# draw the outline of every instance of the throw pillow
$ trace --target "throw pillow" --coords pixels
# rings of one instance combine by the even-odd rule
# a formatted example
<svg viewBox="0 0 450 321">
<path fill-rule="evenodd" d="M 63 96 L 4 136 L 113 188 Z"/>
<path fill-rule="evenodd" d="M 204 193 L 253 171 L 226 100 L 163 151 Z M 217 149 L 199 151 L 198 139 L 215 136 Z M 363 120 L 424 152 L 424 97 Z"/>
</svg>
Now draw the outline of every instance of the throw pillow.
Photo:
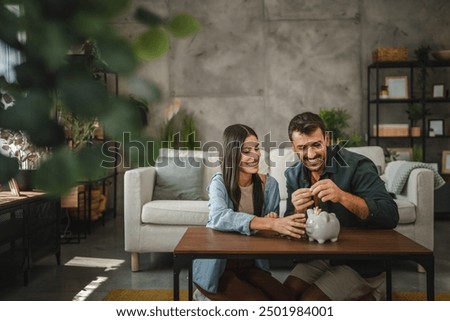
<svg viewBox="0 0 450 321">
<path fill-rule="evenodd" d="M 157 171 L 155 188 L 153 194 L 153 200 L 201 200 L 203 192 L 202 190 L 203 168 L 201 161 L 198 160 L 191 157 L 184 158 L 178 157 L 161 157 L 155 165 Z"/>
</svg>

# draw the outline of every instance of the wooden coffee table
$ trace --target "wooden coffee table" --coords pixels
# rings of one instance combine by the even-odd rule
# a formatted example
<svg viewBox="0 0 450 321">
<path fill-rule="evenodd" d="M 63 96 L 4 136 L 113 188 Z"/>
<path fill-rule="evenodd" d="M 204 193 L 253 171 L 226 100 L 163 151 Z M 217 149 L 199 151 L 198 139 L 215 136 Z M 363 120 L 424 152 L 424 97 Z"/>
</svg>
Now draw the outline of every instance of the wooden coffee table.
<svg viewBox="0 0 450 321">
<path fill-rule="evenodd" d="M 333 243 L 329 242 L 322 244 L 315 242 L 310 242 L 306 239 L 296 240 L 278 236 L 273 233 L 261 233 L 251 236 L 247 236 L 236 233 L 216 231 L 205 227 L 189 227 L 174 250 L 174 300 L 179 300 L 179 274 L 182 268 L 188 267 L 189 277 L 188 281 L 189 293 L 189 300 L 192 300 L 192 263 L 194 259 L 204 258 L 251 259 L 263 258 L 270 259 L 299 259 L 303 260 L 324 259 L 381 260 L 386 261 L 386 281 L 387 299 L 392 300 L 392 286 L 391 263 L 398 260 L 410 260 L 420 264 L 426 270 L 427 288 L 427 300 L 434 300 L 434 256 L 433 252 L 399 233 L 393 230 L 375 230 L 343 228 L 340 233 L 338 241 Z"/>
</svg>

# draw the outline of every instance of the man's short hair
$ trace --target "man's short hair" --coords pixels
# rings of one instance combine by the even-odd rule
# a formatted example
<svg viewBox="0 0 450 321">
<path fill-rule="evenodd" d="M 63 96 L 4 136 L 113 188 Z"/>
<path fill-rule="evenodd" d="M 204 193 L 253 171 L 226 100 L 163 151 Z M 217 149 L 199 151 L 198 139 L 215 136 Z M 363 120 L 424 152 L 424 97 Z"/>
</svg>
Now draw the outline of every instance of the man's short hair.
<svg viewBox="0 0 450 321">
<path fill-rule="evenodd" d="M 319 115 L 311 112 L 305 112 L 299 114 L 292 118 L 289 124 L 288 129 L 288 134 L 291 141 L 292 141 L 292 136 L 295 131 L 299 132 L 299 133 L 308 135 L 320 128 L 325 138 L 326 132 L 325 126 L 323 121 Z"/>
</svg>

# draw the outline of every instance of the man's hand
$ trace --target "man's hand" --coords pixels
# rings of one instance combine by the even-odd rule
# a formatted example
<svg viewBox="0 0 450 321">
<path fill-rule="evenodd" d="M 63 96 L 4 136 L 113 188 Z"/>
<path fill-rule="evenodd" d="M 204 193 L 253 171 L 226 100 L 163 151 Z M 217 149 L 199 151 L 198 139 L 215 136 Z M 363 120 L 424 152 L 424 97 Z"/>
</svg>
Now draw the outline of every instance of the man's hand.
<svg viewBox="0 0 450 321">
<path fill-rule="evenodd" d="M 293 205 L 296 210 L 296 213 L 305 213 L 307 208 L 308 208 L 314 204 L 313 195 L 310 188 L 299 188 L 294 192 L 292 193 L 291 200 Z"/>
<path fill-rule="evenodd" d="M 332 180 L 328 179 L 323 179 L 325 180 L 320 180 L 310 187 L 311 195 L 317 195 L 319 199 L 323 202 L 332 201 L 330 202 L 336 203 L 341 202 L 341 197 L 342 199 L 343 192 Z"/>
</svg>

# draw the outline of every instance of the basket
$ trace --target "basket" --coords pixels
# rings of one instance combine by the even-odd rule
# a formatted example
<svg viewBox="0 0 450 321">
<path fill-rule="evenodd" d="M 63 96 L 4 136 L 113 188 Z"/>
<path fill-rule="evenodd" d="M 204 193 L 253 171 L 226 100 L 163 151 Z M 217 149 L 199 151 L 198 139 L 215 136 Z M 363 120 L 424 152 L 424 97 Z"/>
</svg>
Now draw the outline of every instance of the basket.
<svg viewBox="0 0 450 321">
<path fill-rule="evenodd" d="M 91 189 L 91 207 L 90 220 L 95 221 L 102 217 L 103 213 L 106 208 L 106 200 L 107 202 L 106 196 L 102 194 L 102 190 L 96 186 Z M 78 220 L 84 220 L 86 211 L 85 206 L 85 201 L 82 197 L 78 203 L 77 201 L 77 206 L 73 206 L 68 208 L 68 212 L 71 217 Z M 78 191 L 84 191 L 85 189 L 82 184 L 78 189 Z"/>
<path fill-rule="evenodd" d="M 392 61 L 406 61 L 408 58 L 408 49 L 404 47 L 401 47 L 397 48 L 379 48 L 375 49 L 372 53 L 373 62 Z"/>
</svg>

